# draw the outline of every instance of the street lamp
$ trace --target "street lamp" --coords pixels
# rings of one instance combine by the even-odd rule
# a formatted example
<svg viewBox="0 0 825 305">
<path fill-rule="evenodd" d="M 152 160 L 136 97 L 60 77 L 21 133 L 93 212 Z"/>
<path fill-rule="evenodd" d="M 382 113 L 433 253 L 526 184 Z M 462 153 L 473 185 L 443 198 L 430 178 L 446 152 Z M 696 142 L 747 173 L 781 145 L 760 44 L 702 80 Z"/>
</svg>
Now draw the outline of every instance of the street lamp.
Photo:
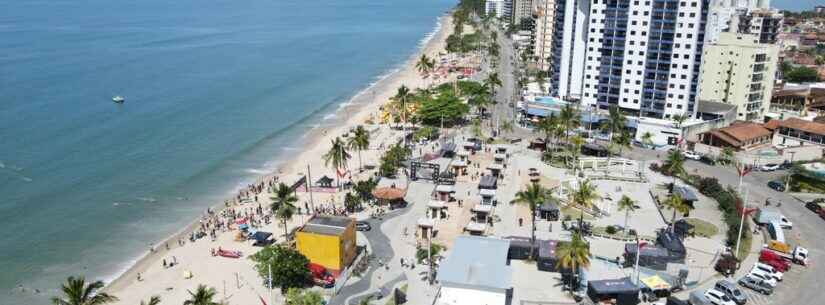
<svg viewBox="0 0 825 305">
<path fill-rule="evenodd" d="M 785 190 L 787 191 L 789 188 L 789 184 L 791 175 L 790 170 L 788 174 L 786 177 Z M 792 164 L 794 156 L 796 152 L 794 151 L 790 151 L 789 153 L 791 156 L 790 160 L 790 164 Z"/>
<path fill-rule="evenodd" d="M 734 255 L 738 256 L 740 248 L 740 244 L 742 235 L 742 231 L 745 220 L 746 209 L 747 207 L 747 203 L 749 192 L 749 188 L 747 191 L 746 189 L 744 200 L 742 201 L 741 210 L 741 216 L 739 230 L 737 238 L 736 247 L 736 251 Z"/>
</svg>

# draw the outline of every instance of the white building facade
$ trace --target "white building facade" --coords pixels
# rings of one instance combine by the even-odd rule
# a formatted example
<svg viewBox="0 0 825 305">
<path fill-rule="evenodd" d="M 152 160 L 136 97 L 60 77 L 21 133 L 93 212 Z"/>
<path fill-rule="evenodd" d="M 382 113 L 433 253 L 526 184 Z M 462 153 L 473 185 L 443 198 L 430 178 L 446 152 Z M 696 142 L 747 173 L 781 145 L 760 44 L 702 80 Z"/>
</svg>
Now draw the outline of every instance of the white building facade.
<svg viewBox="0 0 825 305">
<path fill-rule="evenodd" d="M 493 16 L 497 18 L 501 19 L 506 22 L 510 22 L 513 6 L 513 0 L 486 0 L 485 5 L 485 14 Z"/>
<path fill-rule="evenodd" d="M 542 70 L 548 70 L 550 66 L 551 53 L 552 49 L 553 37 L 555 21 L 554 17 L 556 8 L 555 7 L 556 0 L 536 0 L 535 13 L 535 30 L 533 49 L 533 54 L 536 59 L 537 67 Z"/>
</svg>

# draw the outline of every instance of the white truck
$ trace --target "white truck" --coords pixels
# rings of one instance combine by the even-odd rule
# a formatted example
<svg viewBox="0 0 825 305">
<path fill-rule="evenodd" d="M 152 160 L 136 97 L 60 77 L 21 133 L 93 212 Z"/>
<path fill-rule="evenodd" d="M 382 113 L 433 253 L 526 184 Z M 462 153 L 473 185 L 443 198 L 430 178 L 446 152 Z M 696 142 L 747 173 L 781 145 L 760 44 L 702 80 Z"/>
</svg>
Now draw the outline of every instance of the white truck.
<svg viewBox="0 0 825 305">
<path fill-rule="evenodd" d="M 792 229 L 793 223 L 786 218 L 783 214 L 776 209 L 766 208 L 759 208 L 754 215 L 754 220 L 756 224 L 763 225 L 767 225 L 773 222 L 779 223 L 783 229 Z"/>
</svg>

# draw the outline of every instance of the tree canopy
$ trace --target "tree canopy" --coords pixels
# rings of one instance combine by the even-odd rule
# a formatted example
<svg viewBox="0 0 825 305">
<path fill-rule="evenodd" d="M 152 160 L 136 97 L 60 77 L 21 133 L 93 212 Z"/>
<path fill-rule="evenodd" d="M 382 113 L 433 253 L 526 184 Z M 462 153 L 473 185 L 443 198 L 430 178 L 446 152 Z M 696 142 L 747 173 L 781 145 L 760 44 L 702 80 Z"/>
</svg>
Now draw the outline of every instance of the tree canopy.
<svg viewBox="0 0 825 305">
<path fill-rule="evenodd" d="M 801 67 L 795 67 L 791 69 L 784 75 L 784 79 L 788 82 L 797 83 L 811 82 L 815 82 L 819 81 L 819 78 L 817 70 L 809 67 L 799 66 Z"/>
<path fill-rule="evenodd" d="M 450 92 L 443 92 L 436 97 L 423 100 L 416 114 L 419 120 L 426 125 L 439 126 L 442 122 L 446 125 L 452 125 L 458 123 L 469 111 L 469 106 L 461 101 L 460 99 Z"/>
<path fill-rule="evenodd" d="M 308 268 L 309 260 L 303 255 L 297 251 L 280 245 L 265 246 L 265 248 L 249 257 L 256 262 L 255 269 L 263 279 L 267 280 L 271 268 L 273 286 L 280 287 L 282 291 L 286 291 L 290 288 L 301 288 L 311 281 L 311 275 Z"/>
</svg>

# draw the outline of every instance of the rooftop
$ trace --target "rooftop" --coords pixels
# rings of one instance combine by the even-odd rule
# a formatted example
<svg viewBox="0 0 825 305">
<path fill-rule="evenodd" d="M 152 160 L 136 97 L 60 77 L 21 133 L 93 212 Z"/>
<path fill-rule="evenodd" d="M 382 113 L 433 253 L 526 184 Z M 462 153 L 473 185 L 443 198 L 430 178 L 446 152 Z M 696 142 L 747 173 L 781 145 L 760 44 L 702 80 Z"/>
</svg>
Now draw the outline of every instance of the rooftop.
<svg viewBox="0 0 825 305">
<path fill-rule="evenodd" d="M 760 124 L 749 122 L 739 122 L 727 127 L 716 129 L 707 132 L 736 146 L 744 145 L 744 142 L 758 138 L 772 135 L 771 131 Z"/>
<path fill-rule="evenodd" d="M 511 268 L 507 264 L 507 257 L 510 244 L 510 240 L 476 236 L 459 236 L 453 245 L 452 252 L 446 260 L 440 265 L 437 276 L 438 281 L 442 283 L 499 289 L 511 289 Z"/>
<path fill-rule="evenodd" d="M 798 130 L 803 131 L 814 134 L 825 135 L 825 124 L 810 121 L 806 121 L 801 119 L 795 118 L 789 118 L 779 123 L 779 126 Z"/>
<path fill-rule="evenodd" d="M 347 226 L 354 222 L 354 220 L 350 218 L 341 216 L 321 215 L 316 215 L 305 224 L 301 230 L 302 232 L 306 232 L 327 235 L 341 235 L 346 230 Z"/>
</svg>

